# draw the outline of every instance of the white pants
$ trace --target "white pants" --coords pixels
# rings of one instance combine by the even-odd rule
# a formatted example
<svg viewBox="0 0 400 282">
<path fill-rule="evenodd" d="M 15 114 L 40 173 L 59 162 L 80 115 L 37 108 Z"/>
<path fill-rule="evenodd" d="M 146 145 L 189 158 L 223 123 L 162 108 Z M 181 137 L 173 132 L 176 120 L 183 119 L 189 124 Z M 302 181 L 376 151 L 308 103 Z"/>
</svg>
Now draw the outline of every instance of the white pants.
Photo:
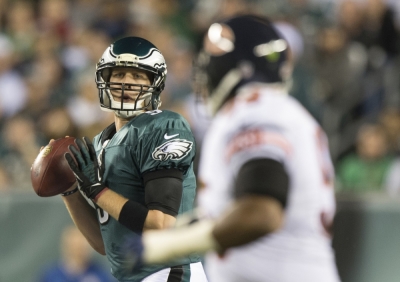
<svg viewBox="0 0 400 282">
<path fill-rule="evenodd" d="M 206 276 L 201 262 L 196 262 L 198 263 L 194 263 L 190 264 L 190 282 L 208 282 L 207 278 Z M 171 272 L 171 268 L 167 268 L 159 271 L 145 278 L 142 282 L 163 282 L 170 281 L 169 279 L 168 281 Z M 176 282 L 180 282 L 182 281 L 178 281 Z"/>
<path fill-rule="evenodd" d="M 288 260 L 283 260 L 279 257 L 275 260 L 257 257 L 248 253 L 243 253 L 236 256 L 228 255 L 221 259 L 216 254 L 212 253 L 207 256 L 205 261 L 206 271 L 210 282 L 294 282 L 341 282 L 338 273 L 333 261 L 329 259 L 324 259 L 313 261 L 305 259 L 303 261 L 299 260 L 292 261 Z"/>
</svg>

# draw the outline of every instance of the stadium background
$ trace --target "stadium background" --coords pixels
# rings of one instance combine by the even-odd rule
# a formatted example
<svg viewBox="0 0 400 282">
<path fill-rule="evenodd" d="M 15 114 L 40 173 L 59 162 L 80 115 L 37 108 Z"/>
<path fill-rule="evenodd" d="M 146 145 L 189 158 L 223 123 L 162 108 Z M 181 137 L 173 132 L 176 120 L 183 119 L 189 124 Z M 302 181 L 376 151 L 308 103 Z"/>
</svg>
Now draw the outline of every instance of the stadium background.
<svg viewBox="0 0 400 282">
<path fill-rule="evenodd" d="M 112 121 L 112 116 L 99 110 L 94 79 L 94 66 L 109 43 L 125 35 L 141 36 L 153 42 L 164 53 L 168 66 L 168 77 L 162 107 L 178 111 L 190 121 L 199 144 L 208 121 L 195 114 L 191 84 L 192 59 L 197 50 L 205 27 L 214 19 L 247 12 L 260 13 L 269 16 L 288 40 L 296 63 L 292 93 L 318 120 L 329 136 L 331 153 L 339 172 L 341 163 L 348 155 L 357 153 L 357 134 L 364 124 L 378 124 L 386 130 L 389 142 L 385 155 L 394 164 L 398 164 L 400 125 L 400 67 L 399 52 L 400 2 L 393 0 L 191 0 L 30 0 L 0 0 L 0 282 L 34 281 L 42 268 L 59 257 L 59 238 L 63 227 L 72 223 L 60 197 L 40 198 L 35 195 L 30 185 L 30 167 L 41 146 L 45 145 L 50 138 L 58 138 L 66 135 L 92 137 Z M 345 190 L 338 176 L 337 186 L 338 204 L 334 241 L 339 269 L 344 282 L 399 281 L 400 269 L 396 264 L 400 259 L 400 199 L 396 179 L 373 184 L 375 187 L 360 187 L 355 194 Z M 94 256 L 104 267 L 108 267 L 104 257 Z M 393 165 L 394 175 L 397 167 Z"/>
</svg>

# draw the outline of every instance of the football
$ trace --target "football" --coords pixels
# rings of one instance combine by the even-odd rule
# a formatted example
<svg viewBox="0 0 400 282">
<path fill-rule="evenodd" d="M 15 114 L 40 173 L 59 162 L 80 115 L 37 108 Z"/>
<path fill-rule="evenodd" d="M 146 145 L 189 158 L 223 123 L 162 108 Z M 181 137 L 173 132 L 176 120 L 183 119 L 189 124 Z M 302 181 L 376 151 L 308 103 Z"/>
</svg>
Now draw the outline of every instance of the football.
<svg viewBox="0 0 400 282">
<path fill-rule="evenodd" d="M 79 150 L 75 142 L 75 137 L 65 137 L 53 141 L 42 149 L 31 166 L 31 178 L 32 186 L 37 195 L 41 197 L 48 197 L 57 195 L 64 192 L 74 184 L 76 180 L 75 176 L 69 166 L 64 156 L 67 151 L 73 156 L 68 147 L 70 145 L 74 145 Z"/>
</svg>

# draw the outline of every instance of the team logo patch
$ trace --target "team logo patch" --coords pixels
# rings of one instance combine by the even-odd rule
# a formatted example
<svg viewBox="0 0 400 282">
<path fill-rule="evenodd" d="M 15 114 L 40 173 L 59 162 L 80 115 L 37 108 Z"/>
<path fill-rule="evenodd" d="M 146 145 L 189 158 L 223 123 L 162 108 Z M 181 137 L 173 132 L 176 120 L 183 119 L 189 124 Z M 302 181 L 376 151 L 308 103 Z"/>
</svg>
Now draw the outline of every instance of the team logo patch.
<svg viewBox="0 0 400 282">
<path fill-rule="evenodd" d="M 190 151 L 191 151 L 194 143 L 184 139 L 173 139 L 171 140 L 166 142 L 156 148 L 152 154 L 153 159 L 161 161 L 165 161 L 169 159 L 172 160 L 178 160 L 183 158 L 188 155 Z"/>
</svg>

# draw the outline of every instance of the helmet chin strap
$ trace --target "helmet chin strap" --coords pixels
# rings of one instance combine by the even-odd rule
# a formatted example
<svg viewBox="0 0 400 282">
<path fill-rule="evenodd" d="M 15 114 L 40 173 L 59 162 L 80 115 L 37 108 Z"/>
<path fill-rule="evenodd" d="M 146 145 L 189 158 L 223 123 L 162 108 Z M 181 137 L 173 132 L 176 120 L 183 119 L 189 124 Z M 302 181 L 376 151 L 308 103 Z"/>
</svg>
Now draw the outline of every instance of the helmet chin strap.
<svg viewBox="0 0 400 282">
<path fill-rule="evenodd" d="M 110 108 L 105 107 L 101 107 L 103 110 L 108 111 L 113 111 L 117 117 L 125 119 L 132 118 L 137 116 L 143 113 L 147 110 L 147 106 L 146 108 L 145 105 L 148 105 L 148 107 L 152 107 L 151 103 L 152 95 L 152 94 L 148 92 L 145 98 L 139 100 L 135 103 L 124 103 L 124 109 L 121 109 L 121 102 L 116 101 L 114 100 L 112 95 L 107 96 L 110 103 Z M 135 110 L 135 108 L 139 108 L 139 110 Z"/>
<path fill-rule="evenodd" d="M 145 112 L 144 110 L 142 111 L 135 111 L 123 110 L 125 111 L 118 110 L 114 110 L 115 115 L 120 118 L 126 119 L 135 117 Z"/>
<path fill-rule="evenodd" d="M 120 118 L 127 119 L 135 117 L 145 112 L 145 110 L 136 111 L 130 110 L 114 110 L 106 107 L 100 106 L 101 110 L 108 112 L 114 112 L 115 115 Z"/>
</svg>

